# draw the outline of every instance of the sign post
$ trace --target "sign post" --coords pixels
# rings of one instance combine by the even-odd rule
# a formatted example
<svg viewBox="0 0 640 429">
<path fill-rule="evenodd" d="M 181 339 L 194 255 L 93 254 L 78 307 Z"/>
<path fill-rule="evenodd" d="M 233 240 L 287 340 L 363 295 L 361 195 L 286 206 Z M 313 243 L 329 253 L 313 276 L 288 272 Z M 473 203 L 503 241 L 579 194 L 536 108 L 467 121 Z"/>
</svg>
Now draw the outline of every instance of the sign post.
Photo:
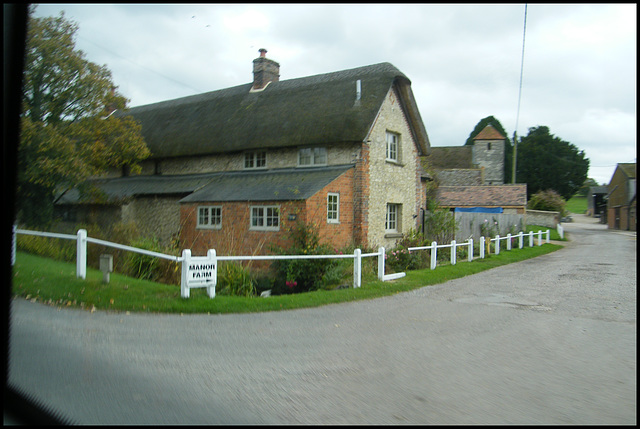
<svg viewBox="0 0 640 429">
<path fill-rule="evenodd" d="M 207 295 L 211 298 L 215 298 L 215 289 L 217 281 L 217 261 L 215 249 L 208 249 L 207 256 L 201 257 L 191 257 L 191 250 L 185 249 L 182 254 L 181 295 L 184 298 L 189 298 L 191 288 L 207 287 Z"/>
</svg>

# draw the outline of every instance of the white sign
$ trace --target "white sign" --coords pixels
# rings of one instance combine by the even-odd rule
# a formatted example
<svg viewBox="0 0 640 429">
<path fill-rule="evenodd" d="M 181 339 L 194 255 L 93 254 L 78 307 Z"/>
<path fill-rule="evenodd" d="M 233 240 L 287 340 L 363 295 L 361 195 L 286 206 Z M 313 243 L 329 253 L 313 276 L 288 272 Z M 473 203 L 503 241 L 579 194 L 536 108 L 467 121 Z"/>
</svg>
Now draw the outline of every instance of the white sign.
<svg viewBox="0 0 640 429">
<path fill-rule="evenodd" d="M 214 249 L 209 249 L 206 257 L 192 257 L 190 250 L 183 250 L 181 289 L 181 296 L 188 299 L 190 288 L 206 287 L 209 297 L 215 298 L 215 288 L 217 281 L 217 266 L 216 253 Z"/>
</svg>

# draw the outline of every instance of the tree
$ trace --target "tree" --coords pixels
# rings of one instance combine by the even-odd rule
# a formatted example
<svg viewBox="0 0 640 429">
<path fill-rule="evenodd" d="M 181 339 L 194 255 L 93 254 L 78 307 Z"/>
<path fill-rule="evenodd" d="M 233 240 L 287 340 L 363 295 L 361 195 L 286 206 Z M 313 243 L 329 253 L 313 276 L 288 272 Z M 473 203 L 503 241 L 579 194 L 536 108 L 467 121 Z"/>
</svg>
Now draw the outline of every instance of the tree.
<svg viewBox="0 0 640 429">
<path fill-rule="evenodd" d="M 148 157 L 150 153 L 141 134 L 141 127 L 131 117 L 117 118 L 109 115 L 116 109 L 125 109 L 128 100 L 117 92 L 109 70 L 86 60 L 82 51 L 76 49 L 74 38 L 78 25 L 64 18 L 64 12 L 59 17 L 35 18 L 31 7 L 26 44 L 20 143 L 18 154 L 17 213 L 20 222 L 30 226 L 44 226 L 51 222 L 55 200 L 71 189 L 77 188 L 85 195 L 92 189 L 86 181 L 89 177 L 102 173 L 108 168 L 128 165 L 134 172 L 140 170 L 139 162 Z"/>
<path fill-rule="evenodd" d="M 580 188 L 578 192 L 578 195 L 585 197 L 589 195 L 591 186 L 592 187 L 596 187 L 600 186 L 595 179 L 591 178 L 587 178 L 584 183 Z"/>
<path fill-rule="evenodd" d="M 512 178 L 513 146 L 511 141 L 509 138 L 507 133 L 501 124 L 499 120 L 492 116 L 488 116 L 480 120 L 471 133 L 465 143 L 465 145 L 474 145 L 474 139 L 487 125 L 491 125 L 505 137 L 504 164 L 504 183 L 510 183 Z"/>
<path fill-rule="evenodd" d="M 589 167 L 589 159 L 585 157 L 584 151 L 580 151 L 576 146 L 550 134 L 549 128 L 545 126 L 531 127 L 527 136 L 521 138 L 518 144 L 517 163 L 517 178 L 519 183 L 526 183 L 528 198 L 539 191 L 554 190 L 567 201 L 582 187 L 586 180 Z"/>
</svg>

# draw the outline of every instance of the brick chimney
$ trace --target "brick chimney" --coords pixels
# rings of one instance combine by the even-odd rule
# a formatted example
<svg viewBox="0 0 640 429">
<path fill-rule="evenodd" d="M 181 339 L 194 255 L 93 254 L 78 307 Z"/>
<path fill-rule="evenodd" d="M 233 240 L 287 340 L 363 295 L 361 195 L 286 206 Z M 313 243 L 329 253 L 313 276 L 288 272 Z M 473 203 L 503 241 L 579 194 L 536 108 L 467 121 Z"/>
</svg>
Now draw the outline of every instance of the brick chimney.
<svg viewBox="0 0 640 429">
<path fill-rule="evenodd" d="M 252 91 L 264 89 L 269 82 L 279 82 L 279 72 L 280 64 L 266 57 L 267 50 L 263 48 L 259 49 L 260 57 L 253 60 L 253 73 L 254 77 Z"/>
</svg>

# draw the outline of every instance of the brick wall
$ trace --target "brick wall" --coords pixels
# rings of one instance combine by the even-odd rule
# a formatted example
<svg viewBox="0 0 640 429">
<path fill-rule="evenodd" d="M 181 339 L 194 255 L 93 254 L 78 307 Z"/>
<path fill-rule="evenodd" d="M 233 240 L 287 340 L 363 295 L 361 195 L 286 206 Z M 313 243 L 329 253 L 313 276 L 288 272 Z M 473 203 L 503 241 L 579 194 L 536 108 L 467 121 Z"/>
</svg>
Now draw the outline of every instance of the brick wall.
<svg viewBox="0 0 640 429">
<path fill-rule="evenodd" d="M 180 221 L 181 225 L 180 244 L 182 249 L 192 249 L 192 255 L 204 255 L 208 249 L 215 249 L 219 255 L 240 255 L 269 254 L 271 245 L 286 247 L 290 244 L 288 240 L 288 232 L 298 222 L 312 222 L 318 226 L 322 242 L 330 244 L 338 249 L 351 244 L 353 240 L 354 220 L 353 216 L 354 170 L 349 170 L 306 201 L 216 202 L 184 203 L 180 205 Z M 256 231 L 250 229 L 250 206 L 278 206 L 280 210 L 280 225 L 278 231 Z M 203 229 L 197 227 L 197 207 L 207 205 L 222 206 L 222 224 L 220 229 Z M 331 192 L 340 194 L 339 224 L 327 223 L 327 195 Z M 295 215 L 295 220 L 289 217 Z"/>
</svg>

